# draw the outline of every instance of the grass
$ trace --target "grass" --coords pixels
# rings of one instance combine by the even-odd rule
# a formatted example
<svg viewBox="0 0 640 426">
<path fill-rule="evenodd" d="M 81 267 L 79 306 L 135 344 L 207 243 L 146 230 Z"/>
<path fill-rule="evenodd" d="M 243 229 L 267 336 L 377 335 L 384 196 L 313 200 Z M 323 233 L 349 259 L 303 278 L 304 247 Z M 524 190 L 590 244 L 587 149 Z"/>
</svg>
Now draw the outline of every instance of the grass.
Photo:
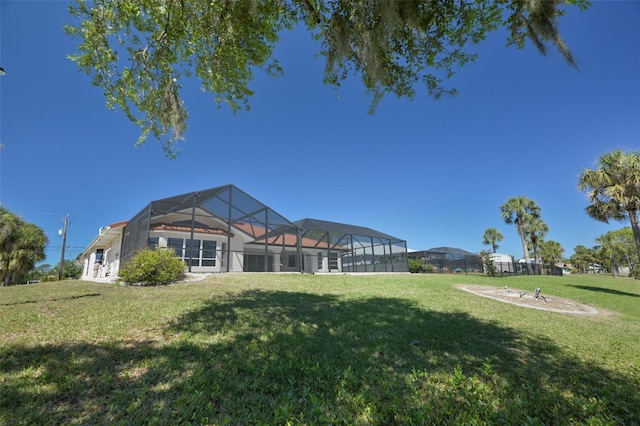
<svg viewBox="0 0 640 426">
<path fill-rule="evenodd" d="M 212 276 L 203 281 L 151 288 L 138 288 L 75 281 L 0 288 L 0 425 L 60 424 L 593 424 L 640 424 L 640 282 L 629 279 L 592 276 L 494 278 L 459 275 L 307 275 L 233 274 Z M 518 307 L 466 293 L 453 287 L 460 283 L 516 288 L 574 299 L 602 311 L 596 316 L 568 315 Z"/>
</svg>

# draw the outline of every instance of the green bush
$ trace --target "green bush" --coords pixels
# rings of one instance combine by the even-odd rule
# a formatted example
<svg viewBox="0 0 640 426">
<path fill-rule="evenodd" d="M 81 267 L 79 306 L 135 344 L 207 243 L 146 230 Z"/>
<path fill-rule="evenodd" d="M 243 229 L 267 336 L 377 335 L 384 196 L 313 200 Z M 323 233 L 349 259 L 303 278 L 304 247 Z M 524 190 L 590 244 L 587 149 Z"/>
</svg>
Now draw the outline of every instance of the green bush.
<svg viewBox="0 0 640 426">
<path fill-rule="evenodd" d="M 422 272 L 423 263 L 421 259 L 419 259 L 409 258 L 408 260 L 410 273 L 418 273 Z"/>
<path fill-rule="evenodd" d="M 127 263 L 120 269 L 119 276 L 120 281 L 130 285 L 140 285 L 144 286 L 163 285 L 178 281 L 184 278 L 185 272 L 185 264 L 180 258 L 176 257 L 175 251 L 172 249 L 161 248 L 156 250 L 146 248 L 137 252 L 131 261 Z"/>
<path fill-rule="evenodd" d="M 498 268 L 496 267 L 492 257 L 492 252 L 485 250 L 480 252 L 485 272 L 487 275 L 493 277 L 498 276 Z"/>
<path fill-rule="evenodd" d="M 421 259 L 417 259 L 409 258 L 409 271 L 412 273 L 431 273 L 435 270 L 431 264 L 427 264 Z"/>
</svg>

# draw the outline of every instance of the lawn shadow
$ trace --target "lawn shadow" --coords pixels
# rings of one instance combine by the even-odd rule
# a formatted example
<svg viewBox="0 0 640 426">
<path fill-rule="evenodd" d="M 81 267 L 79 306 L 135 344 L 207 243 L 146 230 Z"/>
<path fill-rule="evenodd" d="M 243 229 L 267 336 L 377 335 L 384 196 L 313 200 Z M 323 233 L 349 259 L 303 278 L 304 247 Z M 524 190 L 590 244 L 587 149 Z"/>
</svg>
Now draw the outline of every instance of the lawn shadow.
<svg viewBox="0 0 640 426">
<path fill-rule="evenodd" d="M 210 300 L 205 306 L 186 314 L 165 328 L 165 341 L 119 342 L 104 344 L 74 343 L 66 345 L 16 346 L 0 349 L 0 378 L 4 378 L 0 403 L 0 424 L 62 423 L 105 424 L 122 423 L 281 424 L 286 422 L 320 424 L 347 423 L 401 424 L 424 423 L 495 422 L 557 424 L 607 419 L 630 424 L 640 417 L 636 379 L 574 358 L 543 336 L 529 336 L 503 326 L 475 318 L 464 312 L 430 312 L 404 299 L 382 298 L 343 300 L 337 296 L 275 291 L 248 291 Z"/>
<path fill-rule="evenodd" d="M 67 300 L 72 300 L 89 297 L 93 297 L 100 296 L 100 293 L 90 293 L 88 294 L 76 295 L 67 297 L 50 299 L 34 300 L 28 300 L 19 302 L 1 303 L 0 302 L 0 306 L 12 306 L 19 305 L 32 304 L 48 302 L 53 302 Z"/>
<path fill-rule="evenodd" d="M 609 288 L 591 286 L 577 285 L 569 285 L 567 286 L 577 288 L 579 289 L 597 292 L 601 292 L 615 295 L 635 297 L 640 297 L 640 294 L 631 293 Z"/>
</svg>

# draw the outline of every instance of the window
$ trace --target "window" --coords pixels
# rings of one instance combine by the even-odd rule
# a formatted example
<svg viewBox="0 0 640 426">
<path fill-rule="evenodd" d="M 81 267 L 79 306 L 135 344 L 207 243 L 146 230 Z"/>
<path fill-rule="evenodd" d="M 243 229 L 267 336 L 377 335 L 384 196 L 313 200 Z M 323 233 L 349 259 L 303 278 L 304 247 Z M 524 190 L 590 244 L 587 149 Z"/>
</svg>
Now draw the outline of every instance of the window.
<svg viewBox="0 0 640 426">
<path fill-rule="evenodd" d="M 216 266 L 216 248 L 217 246 L 216 241 L 202 240 L 201 262 L 201 266 Z"/>
<path fill-rule="evenodd" d="M 102 249 L 96 249 L 96 252 L 95 263 L 102 264 L 104 253 L 104 249 L 100 248 Z"/>
<path fill-rule="evenodd" d="M 227 248 L 227 244 L 223 242 L 221 248 L 221 267 L 224 267 L 225 265 L 226 256 Z"/>
<path fill-rule="evenodd" d="M 336 252 L 329 252 L 329 269 L 332 270 L 338 269 L 338 253 Z"/>
<path fill-rule="evenodd" d="M 148 246 L 151 250 L 153 250 L 157 249 L 159 242 L 159 237 L 149 237 Z"/>
<path fill-rule="evenodd" d="M 273 272 L 273 255 L 268 255 L 267 262 L 267 267 L 265 271 L 265 256 L 262 254 L 244 254 L 244 272 Z"/>
<path fill-rule="evenodd" d="M 181 238 L 171 238 L 171 237 L 167 239 L 167 247 L 170 248 L 174 249 L 177 257 L 183 258 L 183 241 L 185 241 Z"/>
<path fill-rule="evenodd" d="M 280 260 L 282 268 L 287 269 L 296 269 L 298 262 L 298 256 L 297 252 L 287 251 L 282 251 L 280 255 Z"/>
<path fill-rule="evenodd" d="M 216 254 L 217 242 L 208 240 L 187 239 L 175 238 L 168 238 L 167 242 L 169 248 L 173 248 L 176 252 L 176 256 L 179 257 L 192 266 L 216 266 Z"/>
<path fill-rule="evenodd" d="M 318 252 L 317 255 L 317 268 L 318 270 L 322 270 L 323 266 L 323 254 L 320 252 Z"/>
<path fill-rule="evenodd" d="M 187 261 L 190 266 L 200 266 L 200 240 L 185 239 L 185 249 L 184 260 Z"/>
</svg>

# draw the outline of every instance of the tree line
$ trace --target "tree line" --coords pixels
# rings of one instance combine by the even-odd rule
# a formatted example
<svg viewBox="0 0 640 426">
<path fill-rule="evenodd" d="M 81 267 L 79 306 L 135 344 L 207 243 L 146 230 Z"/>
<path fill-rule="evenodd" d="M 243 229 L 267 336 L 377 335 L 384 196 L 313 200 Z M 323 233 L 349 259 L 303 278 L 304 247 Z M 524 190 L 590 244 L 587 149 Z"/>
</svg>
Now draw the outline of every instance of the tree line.
<svg viewBox="0 0 640 426">
<path fill-rule="evenodd" d="M 536 268 L 535 273 L 542 273 L 538 265 L 552 265 L 561 260 L 565 250 L 558 242 L 544 239 L 549 228 L 541 216 L 541 209 L 536 202 L 522 195 L 508 199 L 500 208 L 502 219 L 508 224 L 515 224 L 522 244 L 524 258 L 528 274 L 534 273 L 530 257 L 531 252 L 533 252 Z M 492 227 L 487 229 L 483 236 L 483 244 L 491 246 L 493 254 L 497 251 L 499 244 L 504 238 L 503 234 L 497 229 Z M 488 252 L 482 252 L 481 257 L 489 259 Z"/>
<path fill-rule="evenodd" d="M 22 284 L 30 282 L 49 281 L 70 278 L 76 278 L 81 275 L 82 269 L 74 260 L 63 260 L 62 276 L 59 276 L 59 265 L 38 264 L 46 258 L 45 250 L 49 241 L 43 229 L 35 224 L 29 223 L 7 209 L 0 206 L 0 287 L 15 284 Z"/>
<path fill-rule="evenodd" d="M 585 168 L 579 176 L 577 186 L 580 191 L 586 191 L 588 204 L 584 211 L 593 219 L 606 223 L 612 221 L 629 222 L 631 227 L 609 232 L 595 239 L 597 245 L 590 249 L 582 245 L 576 246 L 570 260 L 580 271 L 585 272 L 595 264 L 601 265 L 615 274 L 618 266 L 627 265 L 633 277 L 640 278 L 639 262 L 640 256 L 640 228 L 638 214 L 640 210 L 640 151 L 631 151 L 615 150 L 599 157 L 597 165 L 594 169 Z M 500 208 L 502 217 L 507 224 L 515 224 L 522 245 L 523 255 L 529 274 L 533 273 L 529 252 L 533 251 L 536 265 L 551 264 L 561 260 L 564 250 L 558 242 L 543 239 L 549 229 L 541 217 L 541 209 L 536 202 L 522 195 L 508 199 Z M 487 229 L 483 236 L 483 244 L 491 246 L 494 254 L 504 237 L 500 231 L 493 227 Z"/>
<path fill-rule="evenodd" d="M 582 245 L 575 246 L 574 253 L 570 258 L 572 265 L 579 271 L 583 273 L 592 272 L 611 272 L 614 277 L 617 275 L 619 266 L 627 266 L 632 274 L 637 278 L 640 265 L 640 258 L 636 250 L 632 231 L 630 227 L 626 227 L 615 231 L 611 231 L 599 237 L 594 241 L 598 244 L 590 248 Z"/>
</svg>

